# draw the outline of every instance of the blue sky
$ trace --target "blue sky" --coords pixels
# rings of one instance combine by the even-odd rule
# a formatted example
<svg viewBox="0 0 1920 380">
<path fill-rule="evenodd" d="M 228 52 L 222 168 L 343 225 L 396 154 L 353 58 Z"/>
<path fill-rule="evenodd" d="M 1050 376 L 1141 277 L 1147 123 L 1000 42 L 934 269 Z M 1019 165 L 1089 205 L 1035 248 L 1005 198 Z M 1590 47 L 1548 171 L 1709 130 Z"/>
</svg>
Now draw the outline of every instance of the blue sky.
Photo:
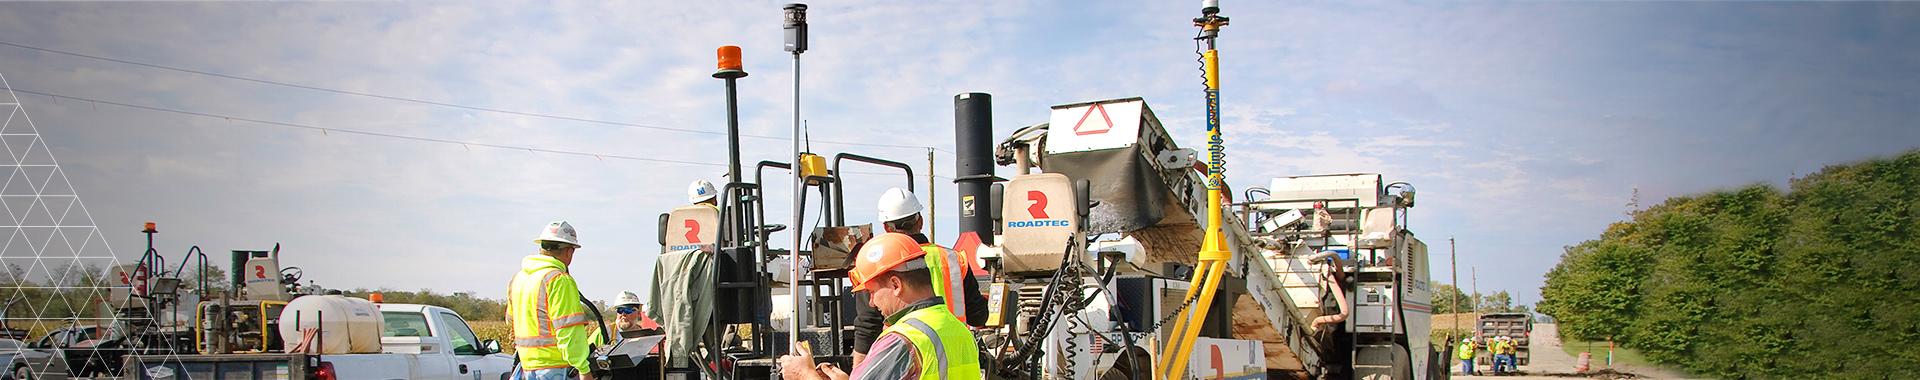
<svg viewBox="0 0 1920 380">
<path fill-rule="evenodd" d="M 1563 247 L 1592 237 L 1622 216 L 1636 188 L 1644 204 L 1683 194 L 1785 180 L 1829 165 L 1895 154 L 1920 144 L 1920 4 L 1878 2 L 1226 2 L 1222 13 L 1234 19 L 1220 37 L 1230 181 L 1240 189 L 1287 175 L 1376 172 L 1420 188 L 1411 224 L 1443 264 L 1447 237 L 1458 237 L 1461 269 L 1477 268 L 1481 291 L 1510 290 L 1529 303 Z M 682 203 L 687 181 L 718 178 L 725 168 L 501 149 L 320 131 L 96 104 L 91 99 L 319 127 L 436 139 L 682 161 L 725 163 L 725 141 L 718 135 L 558 120 L 330 93 L 0 46 L 0 73 L 12 87 L 66 98 L 15 93 L 117 254 L 130 258 L 144 248 L 139 222 L 160 222 L 159 250 L 176 258 L 193 244 L 213 252 L 284 245 L 284 260 L 324 286 L 470 291 L 496 298 L 542 223 L 570 219 L 585 239 L 576 273 L 589 297 L 602 299 L 649 282 L 656 215 Z M 743 132 L 787 138 L 791 129 L 792 63 L 781 47 L 779 2 L 638 2 L 0 3 L 0 42 L 271 81 L 470 106 L 679 129 L 724 132 L 723 83 L 710 77 L 716 46 L 742 45 L 749 77 L 741 80 Z M 973 91 L 993 93 L 997 134 L 1045 121 L 1050 105 L 1141 95 L 1183 145 L 1200 146 L 1204 106 L 1192 41 L 1198 2 L 851 1 L 811 3 L 812 49 L 802 57 L 803 110 L 817 151 L 859 153 L 926 165 L 926 149 L 846 145 L 833 142 L 935 147 L 952 151 L 952 95 Z M 853 176 L 851 223 L 896 178 Z M 786 160 L 789 141 L 748 137 L 744 161 Z M 942 178 L 935 203 L 952 216 L 954 188 Z M 934 173 L 951 177 L 953 155 L 936 151 Z M 952 240 L 952 220 L 945 218 L 940 240 Z"/>
</svg>

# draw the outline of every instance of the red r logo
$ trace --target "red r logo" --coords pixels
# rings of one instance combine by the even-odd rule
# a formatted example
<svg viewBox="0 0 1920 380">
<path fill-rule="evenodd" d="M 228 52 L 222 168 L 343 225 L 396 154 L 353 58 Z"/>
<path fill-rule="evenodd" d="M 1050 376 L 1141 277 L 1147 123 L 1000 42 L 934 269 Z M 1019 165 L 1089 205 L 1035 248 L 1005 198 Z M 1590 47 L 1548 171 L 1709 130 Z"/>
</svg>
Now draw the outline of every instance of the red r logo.
<svg viewBox="0 0 1920 380">
<path fill-rule="evenodd" d="M 1027 209 L 1032 217 L 1036 219 L 1045 219 L 1049 217 L 1044 210 L 1047 204 L 1047 198 L 1044 192 L 1039 191 L 1029 190 L 1027 196 L 1029 200 L 1033 202 Z"/>
<path fill-rule="evenodd" d="M 688 230 L 685 236 L 689 243 L 697 244 L 701 243 L 698 237 L 700 226 L 695 220 L 689 219 L 684 220 L 684 225 Z"/>
</svg>

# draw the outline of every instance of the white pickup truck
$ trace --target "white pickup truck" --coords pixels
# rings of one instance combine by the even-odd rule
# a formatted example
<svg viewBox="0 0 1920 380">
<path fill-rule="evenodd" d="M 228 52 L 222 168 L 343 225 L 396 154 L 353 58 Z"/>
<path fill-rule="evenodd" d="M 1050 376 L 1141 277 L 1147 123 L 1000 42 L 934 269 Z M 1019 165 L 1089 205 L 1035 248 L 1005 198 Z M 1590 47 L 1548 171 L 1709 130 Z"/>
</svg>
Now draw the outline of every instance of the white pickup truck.
<svg viewBox="0 0 1920 380">
<path fill-rule="evenodd" d="M 236 354 L 128 355 L 123 366 L 125 378 L 147 380 L 219 379 L 296 380 L 423 379 L 432 380 L 509 380 L 514 358 L 499 352 L 498 343 L 492 340 L 481 341 L 462 318 L 452 310 L 430 305 L 382 303 L 378 306 L 385 319 L 381 354 Z"/>
</svg>

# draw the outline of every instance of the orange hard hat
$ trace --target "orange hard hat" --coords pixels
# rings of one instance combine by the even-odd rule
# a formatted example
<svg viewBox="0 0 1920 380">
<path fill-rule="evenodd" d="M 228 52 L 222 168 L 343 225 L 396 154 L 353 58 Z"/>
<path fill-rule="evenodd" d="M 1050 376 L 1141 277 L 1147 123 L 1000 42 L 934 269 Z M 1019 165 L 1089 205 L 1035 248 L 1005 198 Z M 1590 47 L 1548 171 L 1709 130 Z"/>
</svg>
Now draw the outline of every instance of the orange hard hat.
<svg viewBox="0 0 1920 380">
<path fill-rule="evenodd" d="M 854 290 L 868 290 L 870 280 L 882 273 L 895 270 L 908 270 L 926 268 L 925 262 L 921 259 L 926 253 L 913 238 L 901 233 L 883 233 L 872 238 L 864 244 L 849 274 Z"/>
</svg>

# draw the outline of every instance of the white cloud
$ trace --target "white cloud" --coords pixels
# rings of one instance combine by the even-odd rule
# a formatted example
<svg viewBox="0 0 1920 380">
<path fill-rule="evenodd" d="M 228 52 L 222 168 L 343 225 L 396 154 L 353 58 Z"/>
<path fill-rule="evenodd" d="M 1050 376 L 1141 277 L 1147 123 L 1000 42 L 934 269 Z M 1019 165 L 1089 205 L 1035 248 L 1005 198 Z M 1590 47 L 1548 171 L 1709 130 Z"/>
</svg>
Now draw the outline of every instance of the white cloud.
<svg viewBox="0 0 1920 380">
<path fill-rule="evenodd" d="M 1913 77 L 1850 73 L 1904 72 L 1911 49 L 1854 46 L 1849 51 L 1888 57 L 1831 62 L 1848 54 L 1812 54 L 1749 62 L 1696 51 L 1692 36 L 1755 52 L 1775 52 L 1771 30 L 1694 31 L 1684 22 L 1541 17 L 1605 5 L 1658 14 L 1667 4 L 1470 3 L 1448 6 L 1245 3 L 1226 9 L 1236 22 L 1221 33 L 1223 98 L 1231 177 L 1241 186 L 1287 175 L 1374 171 L 1421 186 L 1423 231 L 1493 241 L 1525 227 L 1534 237 L 1473 254 L 1521 258 L 1500 288 L 1528 289 L 1553 258 L 1536 258 L 1616 220 L 1625 182 L 1675 194 L 1740 183 L 1906 148 L 1910 130 L 1862 127 L 1911 119 L 1910 104 Z M 525 232 L 554 217 L 576 220 L 599 258 L 621 263 L 580 269 L 590 296 L 634 287 L 631 277 L 649 271 L 653 215 L 677 204 L 686 180 L 718 178 L 722 168 L 613 160 L 349 135 L 121 108 L 34 97 L 23 100 L 103 226 L 161 221 L 166 245 L 241 250 L 288 241 L 289 258 L 325 285 L 467 290 L 498 297 L 499 283 L 527 248 Z M 741 129 L 746 134 L 786 137 L 791 133 L 792 61 L 780 48 L 779 2 L 564 2 L 553 3 L 8 3 L 0 6 L 0 33 L 13 43 L 312 86 L 528 112 L 715 132 L 724 129 L 722 82 L 711 77 L 716 46 L 742 45 L 750 77 L 740 80 Z M 850 151 L 924 165 L 924 150 L 849 146 L 828 141 L 951 147 L 952 95 L 969 90 L 993 93 L 1000 132 L 1044 121 L 1050 105 L 1129 96 L 1144 96 L 1182 146 L 1200 148 L 1204 106 L 1192 48 L 1191 3 L 1143 2 L 1091 8 L 1071 3 L 1008 1 L 929 3 L 867 1 L 813 5 L 813 49 L 802 57 L 804 114 L 819 152 Z M 429 138 L 704 162 L 724 162 L 722 137 L 483 112 L 312 91 L 0 47 L 0 73 L 22 89 L 261 119 Z M 787 160 L 789 142 L 747 137 L 744 161 Z M 1823 18 L 1795 18 L 1730 4 L 1714 5 L 1815 31 Z M 851 202 L 897 180 L 881 177 L 849 190 Z M 1756 120 L 1821 120 L 1823 129 L 1768 123 Z M 950 177 L 952 156 L 941 152 L 934 171 Z M 139 246 L 138 235 L 111 233 L 121 247 Z M 1852 67 L 1842 76 L 1819 68 Z M 1730 154 L 1701 146 L 1739 147 Z"/>
</svg>

